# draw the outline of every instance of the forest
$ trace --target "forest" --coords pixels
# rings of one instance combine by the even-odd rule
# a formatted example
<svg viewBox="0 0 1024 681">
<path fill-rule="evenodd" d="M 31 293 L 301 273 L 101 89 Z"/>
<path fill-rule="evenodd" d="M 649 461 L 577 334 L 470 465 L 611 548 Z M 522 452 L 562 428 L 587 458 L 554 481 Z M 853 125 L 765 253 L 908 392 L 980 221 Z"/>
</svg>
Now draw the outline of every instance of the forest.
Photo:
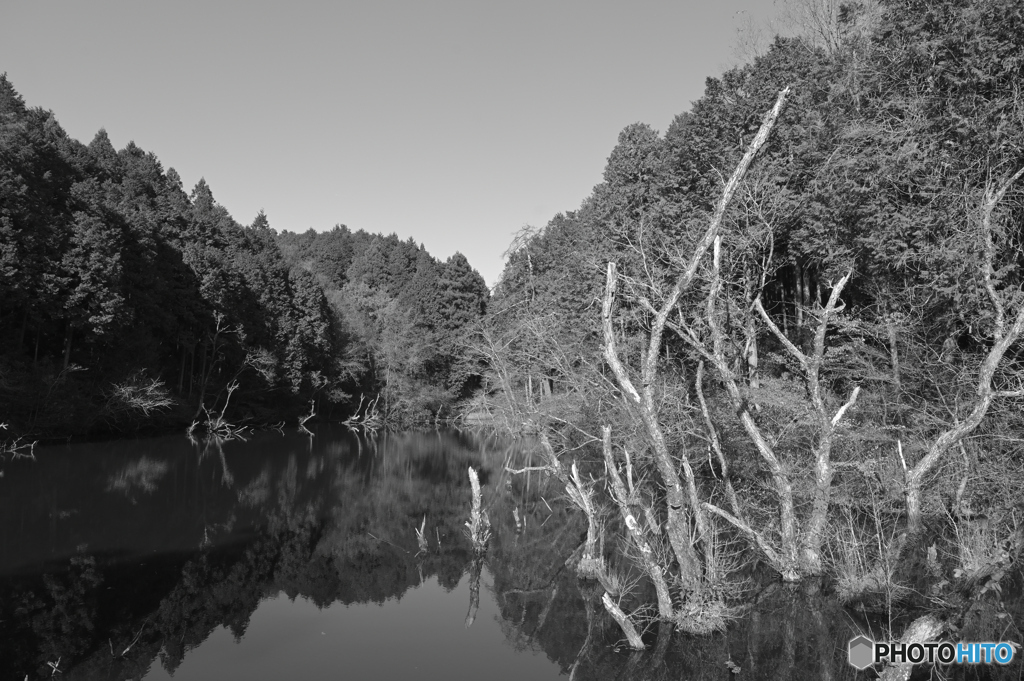
<svg viewBox="0 0 1024 681">
<path fill-rule="evenodd" d="M 898 605 L 942 611 L 951 623 L 977 598 L 999 611 L 998 591 L 1024 547 L 1021 449 L 1024 401 L 1022 256 L 1024 216 L 1024 7 L 1014 0 L 886 0 L 876 3 L 803 3 L 836 12 L 807 14 L 798 36 L 777 39 L 753 61 L 706 80 L 705 92 L 661 134 L 642 122 L 624 128 L 609 156 L 602 181 L 579 207 L 517 235 L 475 348 L 487 368 L 475 406 L 507 429 L 538 434 L 549 456 L 543 468 L 560 479 L 589 526 L 577 572 L 604 582 L 610 555 L 629 555 L 648 581 L 645 594 L 607 607 L 637 647 L 645 606 L 686 632 L 703 633 L 725 627 L 752 575 L 766 572 L 793 584 L 828 579 L 841 603 L 890 612 Z M 914 634 L 930 638 L 943 623 L 925 618 Z"/>
<path fill-rule="evenodd" d="M 118 152 L 102 129 L 87 146 L 67 136 L 52 112 L 27 107 L 5 75 L 0 77 L 0 420 L 5 448 L 37 438 L 108 435 L 145 430 L 263 426 L 299 416 L 345 417 L 372 399 L 374 412 L 392 423 L 415 423 L 449 416 L 453 404 L 473 387 L 479 373 L 459 350 L 468 328 L 483 316 L 489 292 L 483 280 L 459 252 L 442 263 L 411 241 L 336 227 L 331 232 L 276 233 L 263 211 L 247 226 L 235 222 L 203 179 L 187 194 L 177 173 L 131 142 Z"/>
</svg>

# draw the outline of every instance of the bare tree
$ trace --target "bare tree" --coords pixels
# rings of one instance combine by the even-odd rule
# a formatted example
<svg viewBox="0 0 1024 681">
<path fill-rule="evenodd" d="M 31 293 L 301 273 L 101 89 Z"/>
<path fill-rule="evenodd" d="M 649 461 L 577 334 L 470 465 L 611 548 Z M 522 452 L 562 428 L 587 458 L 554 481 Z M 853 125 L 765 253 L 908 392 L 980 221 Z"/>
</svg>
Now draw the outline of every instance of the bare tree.
<svg viewBox="0 0 1024 681">
<path fill-rule="evenodd" d="M 630 372 L 620 358 L 612 319 L 618 279 L 615 263 L 608 263 L 605 292 L 602 308 L 602 322 L 605 358 L 615 378 L 623 400 L 643 423 L 666 496 L 666 532 L 680 570 L 680 578 L 685 588 L 700 592 L 703 582 L 700 557 L 690 538 L 690 518 L 697 527 L 697 537 L 704 549 L 704 570 L 710 578 L 714 571 L 711 529 L 698 493 L 694 473 L 686 456 L 678 457 L 678 462 L 671 456 L 655 400 L 655 388 L 665 329 L 684 292 L 688 290 L 707 251 L 720 240 L 719 234 L 726 209 L 754 158 L 765 143 L 782 109 L 790 90 L 786 88 L 780 92 L 772 109 L 766 114 L 758 131 L 724 188 L 713 212 L 709 226 L 659 307 L 655 308 L 648 300 L 641 301 L 653 314 L 648 333 L 648 343 L 640 363 L 640 391 L 635 387 Z"/>
<path fill-rule="evenodd" d="M 825 353 L 825 338 L 830 318 L 842 311 L 845 306 L 839 302 L 840 296 L 852 274 L 852 269 L 833 287 L 826 305 L 820 312 L 820 319 L 815 332 L 812 351 L 809 357 L 796 347 L 775 324 L 763 307 L 759 297 L 754 304 L 765 323 L 782 345 L 798 362 L 805 375 L 805 379 L 817 422 L 817 442 L 814 449 L 815 469 L 815 488 L 811 515 L 804 533 L 802 544 L 802 568 L 814 575 L 822 571 L 821 548 L 825 528 L 827 524 L 833 477 L 833 469 L 831 459 L 832 446 L 837 427 L 845 414 L 856 402 L 861 389 L 858 385 L 853 389 L 847 401 L 833 413 L 826 404 L 826 397 L 822 382 L 821 371 Z"/>
<path fill-rule="evenodd" d="M 994 400 L 1001 397 L 1024 397 L 1024 383 L 1019 378 L 1017 385 L 1010 389 L 998 389 L 995 384 L 996 374 L 1006 353 L 1024 332 L 1024 303 L 1018 302 L 1019 310 L 1009 323 L 1006 307 L 1009 292 L 997 290 L 994 279 L 996 251 L 993 218 L 996 209 L 1012 185 L 1024 175 L 1023 167 L 1008 179 L 997 186 L 990 180 L 987 184 L 982 204 L 979 224 L 983 246 L 982 251 L 981 274 L 986 294 L 992 307 L 993 321 L 992 335 L 993 343 L 979 366 L 975 392 L 977 396 L 965 416 L 939 435 L 922 458 L 910 468 L 905 470 L 906 477 L 905 486 L 907 522 L 907 531 L 900 548 L 906 545 L 905 537 L 918 534 L 922 527 L 921 499 L 924 483 L 950 449 L 956 446 L 979 426 Z"/>
<path fill-rule="evenodd" d="M 838 0 L 784 0 L 781 4 L 780 21 L 777 25 L 781 32 L 798 36 L 813 45 L 818 46 L 833 54 L 838 51 L 847 37 L 853 33 L 866 33 L 878 20 L 882 11 L 881 4 L 875 0 L 864 0 L 856 4 Z"/>
</svg>

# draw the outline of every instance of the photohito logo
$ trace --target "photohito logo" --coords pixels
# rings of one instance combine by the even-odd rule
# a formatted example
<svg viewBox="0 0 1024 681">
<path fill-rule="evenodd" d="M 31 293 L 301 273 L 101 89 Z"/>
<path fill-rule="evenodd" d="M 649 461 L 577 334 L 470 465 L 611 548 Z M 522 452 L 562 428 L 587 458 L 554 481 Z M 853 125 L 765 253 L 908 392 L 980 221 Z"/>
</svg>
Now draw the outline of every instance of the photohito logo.
<svg viewBox="0 0 1024 681">
<path fill-rule="evenodd" d="M 1009 664 L 1013 659 L 1016 650 L 1012 644 L 1005 642 L 962 642 L 958 643 L 946 642 L 906 643 L 901 642 L 877 643 L 866 636 L 860 635 L 850 640 L 848 650 L 848 660 L 850 665 L 861 670 L 880 662 L 903 663 L 978 664 Z"/>
</svg>

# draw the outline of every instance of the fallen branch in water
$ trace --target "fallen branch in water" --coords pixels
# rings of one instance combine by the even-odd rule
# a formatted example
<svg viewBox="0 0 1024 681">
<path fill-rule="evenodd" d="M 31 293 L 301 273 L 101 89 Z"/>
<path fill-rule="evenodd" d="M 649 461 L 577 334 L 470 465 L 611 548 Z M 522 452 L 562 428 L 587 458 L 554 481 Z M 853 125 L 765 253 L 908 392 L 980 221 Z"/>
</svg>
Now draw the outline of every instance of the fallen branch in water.
<svg viewBox="0 0 1024 681">
<path fill-rule="evenodd" d="M 196 429 L 201 426 L 209 436 L 219 437 L 224 440 L 237 439 L 244 440 L 243 433 L 250 428 L 246 426 L 239 426 L 228 421 L 225 417 L 232 395 L 239 387 L 237 381 L 232 381 L 227 387 L 227 396 L 224 405 L 219 414 L 212 414 L 205 404 L 200 404 L 200 409 L 206 416 L 205 421 L 194 420 L 185 433 L 191 438 Z"/>
<path fill-rule="evenodd" d="M 18 437 L 13 440 L 0 441 L 0 454 L 11 454 L 13 459 L 23 458 L 21 457 L 35 459 L 34 452 L 34 448 L 38 441 L 29 442 L 22 442 L 23 437 Z M 0 430 L 6 430 L 8 426 L 6 423 L 0 423 Z"/>
<path fill-rule="evenodd" d="M 341 423 L 352 430 L 361 429 L 365 431 L 374 432 L 382 427 L 384 423 L 383 417 L 380 413 L 378 408 L 379 396 L 367 402 L 364 410 L 363 404 L 366 399 L 365 395 L 361 396 L 359 405 L 354 414 Z"/>
</svg>

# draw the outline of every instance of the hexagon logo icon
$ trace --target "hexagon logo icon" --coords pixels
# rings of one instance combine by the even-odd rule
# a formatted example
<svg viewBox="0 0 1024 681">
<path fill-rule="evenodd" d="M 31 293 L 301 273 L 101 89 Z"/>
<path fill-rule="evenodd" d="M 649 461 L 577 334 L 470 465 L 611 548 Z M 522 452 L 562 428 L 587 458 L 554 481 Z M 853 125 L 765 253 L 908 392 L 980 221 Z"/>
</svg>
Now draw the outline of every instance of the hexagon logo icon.
<svg viewBox="0 0 1024 681">
<path fill-rule="evenodd" d="M 858 670 L 863 670 L 872 665 L 874 661 L 873 656 L 874 642 L 863 634 L 850 640 L 848 647 L 848 658 L 849 664 Z"/>
</svg>

